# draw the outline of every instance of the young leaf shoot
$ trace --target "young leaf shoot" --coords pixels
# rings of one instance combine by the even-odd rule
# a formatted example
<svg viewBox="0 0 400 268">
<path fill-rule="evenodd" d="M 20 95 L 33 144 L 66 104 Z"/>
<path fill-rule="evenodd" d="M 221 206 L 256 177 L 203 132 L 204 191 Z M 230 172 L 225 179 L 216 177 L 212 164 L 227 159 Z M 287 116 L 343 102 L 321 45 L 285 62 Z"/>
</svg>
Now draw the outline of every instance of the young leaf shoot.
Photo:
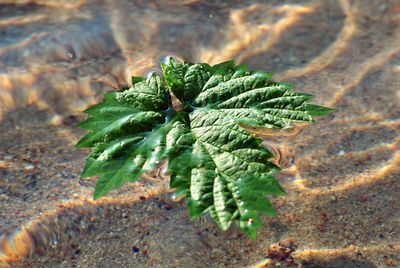
<svg viewBox="0 0 400 268">
<path fill-rule="evenodd" d="M 182 63 L 170 57 L 169 62 L 162 65 L 164 80 L 155 74 L 151 75 L 148 79 L 137 77 L 132 78 L 132 87 L 105 94 L 105 102 L 90 107 L 85 112 L 92 116 L 78 126 L 91 131 L 78 142 L 77 148 L 94 148 L 86 163 L 81 177 L 100 176 L 94 191 L 94 199 L 101 197 L 114 188 L 119 188 L 127 181 L 135 182 L 146 170 L 153 170 L 162 159 L 167 158 L 170 176 L 170 187 L 176 189 L 176 196 L 186 195 L 187 202 L 191 218 L 196 219 L 208 211 L 220 228 L 226 231 L 233 221 L 251 238 L 256 238 L 257 230 L 263 227 L 259 214 L 275 215 L 274 208 L 266 195 L 282 195 L 286 194 L 272 174 L 280 168 L 271 162 L 272 153 L 261 145 L 261 140 L 239 125 L 283 129 L 291 127 L 291 122 L 313 122 L 313 117 L 332 113 L 333 109 L 306 103 L 314 97 L 308 94 L 292 92 L 292 85 L 270 81 L 273 73 L 261 71 L 249 71 L 246 64 L 236 66 L 232 60 L 217 65 Z M 176 112 L 172 105 L 169 89 L 182 103 L 182 109 Z"/>
</svg>

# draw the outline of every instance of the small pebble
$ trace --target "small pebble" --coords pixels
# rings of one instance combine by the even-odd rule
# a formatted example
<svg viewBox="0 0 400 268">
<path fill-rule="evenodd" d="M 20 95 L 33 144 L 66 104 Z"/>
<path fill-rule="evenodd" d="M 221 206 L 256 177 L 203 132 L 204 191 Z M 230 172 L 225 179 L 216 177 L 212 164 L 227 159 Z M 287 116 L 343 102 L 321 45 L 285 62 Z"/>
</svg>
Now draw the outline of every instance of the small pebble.
<svg viewBox="0 0 400 268">
<path fill-rule="evenodd" d="M 25 170 L 29 170 L 34 168 L 35 166 L 33 164 L 29 163 L 27 164 L 25 164 L 24 167 Z"/>
<path fill-rule="evenodd" d="M 6 194 L 1 194 L 0 197 L 0 201 L 6 201 L 10 199 L 10 197 Z"/>
</svg>

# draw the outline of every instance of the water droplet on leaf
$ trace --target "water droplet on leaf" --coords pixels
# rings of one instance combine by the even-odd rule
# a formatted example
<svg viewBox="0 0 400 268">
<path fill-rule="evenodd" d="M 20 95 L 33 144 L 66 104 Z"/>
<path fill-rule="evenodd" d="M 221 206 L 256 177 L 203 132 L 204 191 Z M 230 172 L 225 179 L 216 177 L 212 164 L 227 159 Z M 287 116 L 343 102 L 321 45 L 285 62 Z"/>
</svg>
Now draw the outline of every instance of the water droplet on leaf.
<svg viewBox="0 0 400 268">
<path fill-rule="evenodd" d="M 170 60 L 170 58 L 176 59 L 174 60 L 179 61 L 183 63 L 184 61 L 182 57 L 176 55 L 171 53 L 172 54 L 165 54 L 160 57 L 159 58 L 157 62 L 157 66 L 161 66 L 163 64 L 161 63 L 168 64 Z"/>
</svg>

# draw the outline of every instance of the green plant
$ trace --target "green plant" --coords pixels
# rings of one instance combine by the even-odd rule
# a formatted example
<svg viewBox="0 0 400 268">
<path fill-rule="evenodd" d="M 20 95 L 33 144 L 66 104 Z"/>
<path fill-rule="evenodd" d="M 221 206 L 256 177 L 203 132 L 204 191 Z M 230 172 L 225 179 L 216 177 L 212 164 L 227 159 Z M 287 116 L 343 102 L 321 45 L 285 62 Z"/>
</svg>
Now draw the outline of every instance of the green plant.
<svg viewBox="0 0 400 268">
<path fill-rule="evenodd" d="M 94 199 L 101 197 L 114 187 L 119 188 L 128 180 L 133 182 L 147 170 L 153 170 L 163 158 L 168 158 L 168 170 L 171 174 L 170 187 L 176 189 L 176 196 L 186 195 L 190 215 L 194 220 L 208 211 L 222 230 L 227 230 L 232 221 L 236 221 L 241 229 L 252 238 L 256 237 L 257 229 L 262 228 L 262 223 L 258 214 L 275 215 L 274 209 L 266 195 L 282 195 L 286 194 L 271 173 L 279 171 L 278 167 L 269 160 L 273 155 L 265 148 L 260 145 L 261 140 L 240 126 L 243 125 L 271 128 L 290 128 L 290 122 L 313 122 L 313 116 L 322 116 L 335 110 L 311 104 L 305 103 L 314 97 L 308 94 L 292 92 L 292 85 L 270 81 L 273 73 L 261 71 L 248 71 L 245 64 L 235 66 L 233 60 L 216 65 L 183 63 L 170 58 L 169 62 L 162 65 L 165 82 L 155 74 L 148 78 L 132 77 L 132 87 L 105 94 L 105 102 L 90 107 L 85 112 L 92 116 L 78 126 L 91 131 L 78 142 L 77 147 L 93 149 L 85 164 L 82 177 L 101 175 L 94 190 Z M 182 110 L 176 111 L 172 108 L 170 89 L 182 104 Z"/>
</svg>

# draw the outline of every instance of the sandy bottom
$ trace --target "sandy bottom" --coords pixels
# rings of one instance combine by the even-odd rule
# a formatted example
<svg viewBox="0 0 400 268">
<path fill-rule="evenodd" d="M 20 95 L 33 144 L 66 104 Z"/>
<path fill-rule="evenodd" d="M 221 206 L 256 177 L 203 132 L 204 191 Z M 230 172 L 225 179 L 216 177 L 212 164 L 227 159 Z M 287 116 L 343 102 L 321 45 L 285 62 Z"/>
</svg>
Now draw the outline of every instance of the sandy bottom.
<svg viewBox="0 0 400 268">
<path fill-rule="evenodd" d="M 34 1 L 0 1 L 0 34 L 5 36 L 0 45 L 0 267 L 278 267 L 400 267 L 400 41 L 400 4 L 396 1 L 351 1 L 347 0 L 246 2 L 240 1 L 166 1 L 139 1 L 134 5 L 127 1 Z M 296 85 L 296 90 L 315 95 L 314 103 L 335 108 L 337 112 L 317 119 L 314 124 L 302 126 L 300 134 L 290 137 L 273 137 L 288 165 L 277 177 L 289 195 L 271 198 L 278 215 L 274 217 L 262 217 L 265 228 L 259 232 L 257 241 L 250 240 L 234 227 L 225 233 L 221 232 L 207 216 L 195 221 L 190 221 L 185 202 L 173 202 L 166 178 L 140 179 L 135 183 L 130 183 L 95 202 L 91 200 L 96 178 L 79 178 L 89 151 L 73 147 L 85 132 L 75 126 L 86 118 L 81 110 L 101 100 L 104 93 L 129 83 L 131 75 L 144 75 L 151 71 L 160 72 L 158 65 L 163 56 L 169 54 L 194 62 L 206 62 L 213 64 L 234 58 L 237 63 L 249 63 L 250 69 L 276 71 L 274 79 Z"/>
</svg>

